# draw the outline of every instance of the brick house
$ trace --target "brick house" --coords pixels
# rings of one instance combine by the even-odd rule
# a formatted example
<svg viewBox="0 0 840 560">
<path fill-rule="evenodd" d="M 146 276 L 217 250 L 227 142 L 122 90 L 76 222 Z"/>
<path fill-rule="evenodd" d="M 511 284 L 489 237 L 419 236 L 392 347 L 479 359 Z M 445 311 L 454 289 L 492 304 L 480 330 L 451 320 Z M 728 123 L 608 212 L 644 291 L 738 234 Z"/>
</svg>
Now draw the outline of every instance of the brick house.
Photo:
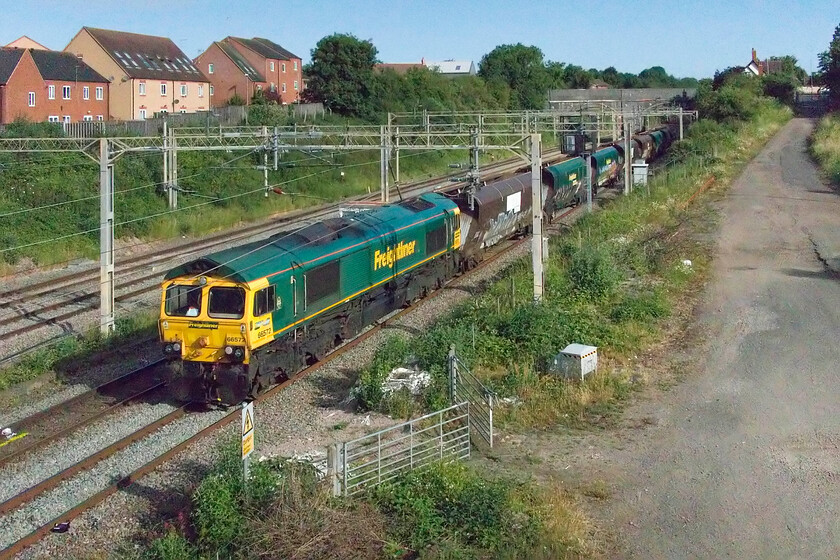
<svg viewBox="0 0 840 560">
<path fill-rule="evenodd" d="M 109 81 L 85 63 L 69 53 L 32 49 L 0 48 L 0 123 L 8 123 L 21 118 L 36 122 L 75 122 L 107 119 L 109 115 Z"/>
<path fill-rule="evenodd" d="M 153 117 L 156 113 L 169 112 L 188 113 L 211 110 L 210 83 L 201 71 L 196 68 L 188 57 L 168 38 L 117 31 L 83 27 L 66 47 L 65 51 L 81 56 L 92 67 L 111 81 L 110 96 L 111 117 L 121 120 L 140 120 Z"/>
<path fill-rule="evenodd" d="M 195 59 L 196 66 L 207 75 L 213 87 L 213 104 L 220 105 L 227 103 L 235 93 L 248 103 L 256 90 L 262 90 L 276 93 L 280 103 L 285 104 L 299 101 L 303 86 L 301 58 L 268 39 L 260 38 L 247 39 L 229 36 L 221 41 L 215 42 L 203 53 Z"/>
</svg>

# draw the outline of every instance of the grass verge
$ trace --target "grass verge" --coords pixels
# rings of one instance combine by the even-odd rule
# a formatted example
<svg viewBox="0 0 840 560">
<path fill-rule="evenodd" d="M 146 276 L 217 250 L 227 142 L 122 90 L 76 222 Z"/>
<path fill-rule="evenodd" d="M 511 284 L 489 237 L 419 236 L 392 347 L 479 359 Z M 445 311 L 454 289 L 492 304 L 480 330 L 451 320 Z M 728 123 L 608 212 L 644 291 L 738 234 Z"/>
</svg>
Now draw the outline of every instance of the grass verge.
<svg viewBox="0 0 840 560">
<path fill-rule="evenodd" d="M 311 465 L 270 461 L 253 464 L 246 494 L 236 441 L 221 447 L 221 459 L 191 495 L 190 509 L 167 522 L 162 532 L 142 553 L 126 552 L 122 556 L 150 560 L 180 560 L 221 557 L 228 558 L 363 559 L 442 558 L 576 558 L 589 552 L 586 542 L 588 522 L 575 511 L 574 502 L 562 487 L 540 488 L 509 479 L 489 478 L 464 463 L 436 464 L 421 472 L 414 472 L 389 485 L 384 485 L 358 499 L 332 499 Z"/>
<path fill-rule="evenodd" d="M 831 114 L 821 118 L 813 135 L 810 148 L 813 155 L 831 181 L 836 186 L 840 186 L 840 114 Z"/>
</svg>

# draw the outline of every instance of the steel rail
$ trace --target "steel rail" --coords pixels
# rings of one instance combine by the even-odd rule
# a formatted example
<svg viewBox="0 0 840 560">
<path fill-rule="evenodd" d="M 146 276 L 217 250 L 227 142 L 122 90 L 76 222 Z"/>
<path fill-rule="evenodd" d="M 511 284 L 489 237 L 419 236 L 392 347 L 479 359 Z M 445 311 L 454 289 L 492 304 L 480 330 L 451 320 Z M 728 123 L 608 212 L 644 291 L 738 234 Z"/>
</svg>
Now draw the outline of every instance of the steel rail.
<svg viewBox="0 0 840 560">
<path fill-rule="evenodd" d="M 9 443 L 0 448 L 0 468 L 19 458 L 37 448 L 68 435 L 89 424 L 110 414 L 129 402 L 139 399 L 162 387 L 165 383 L 154 378 L 137 390 L 129 391 L 128 394 L 114 396 L 107 394 L 118 390 L 157 368 L 164 360 L 160 359 L 105 383 L 99 386 L 11 424 L 12 430 L 20 434 L 27 433 L 26 438 Z M 63 425 L 62 429 L 44 432 L 44 427 L 53 424 L 61 424 L 64 417 L 76 417 L 87 408 L 99 406 L 99 410 Z M 0 505 L 0 515 L 4 512 Z"/>
</svg>

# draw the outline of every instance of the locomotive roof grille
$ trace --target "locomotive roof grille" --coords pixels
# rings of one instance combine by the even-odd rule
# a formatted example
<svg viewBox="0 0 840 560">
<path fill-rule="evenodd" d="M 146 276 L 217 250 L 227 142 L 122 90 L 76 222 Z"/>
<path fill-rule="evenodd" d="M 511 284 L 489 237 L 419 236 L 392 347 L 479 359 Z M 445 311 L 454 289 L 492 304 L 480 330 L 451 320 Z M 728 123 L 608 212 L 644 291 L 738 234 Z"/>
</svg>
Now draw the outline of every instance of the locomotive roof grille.
<svg viewBox="0 0 840 560">
<path fill-rule="evenodd" d="M 433 208 L 435 204 L 421 198 L 413 198 L 400 203 L 399 205 L 404 208 L 408 209 L 414 212 L 417 212 Z"/>
</svg>

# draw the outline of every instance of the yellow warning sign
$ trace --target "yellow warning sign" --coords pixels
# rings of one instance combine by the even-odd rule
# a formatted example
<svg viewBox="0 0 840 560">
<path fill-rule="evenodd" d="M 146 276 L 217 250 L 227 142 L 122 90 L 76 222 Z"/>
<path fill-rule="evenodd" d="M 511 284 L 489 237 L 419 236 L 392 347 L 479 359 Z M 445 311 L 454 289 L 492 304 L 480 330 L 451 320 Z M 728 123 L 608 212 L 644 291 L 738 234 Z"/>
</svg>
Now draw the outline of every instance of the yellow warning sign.
<svg viewBox="0 0 840 560">
<path fill-rule="evenodd" d="M 253 430 L 253 422 L 251 412 L 249 409 L 246 409 L 245 416 L 243 423 L 242 430 L 243 434 L 247 434 L 249 432 Z"/>
<path fill-rule="evenodd" d="M 243 459 L 247 457 L 253 452 L 254 446 L 254 435 L 253 431 L 252 431 L 242 437 L 242 453 Z"/>
<path fill-rule="evenodd" d="M 254 408 L 253 401 L 247 404 L 243 403 L 241 419 L 242 449 L 242 459 L 247 459 L 254 449 Z"/>
</svg>

